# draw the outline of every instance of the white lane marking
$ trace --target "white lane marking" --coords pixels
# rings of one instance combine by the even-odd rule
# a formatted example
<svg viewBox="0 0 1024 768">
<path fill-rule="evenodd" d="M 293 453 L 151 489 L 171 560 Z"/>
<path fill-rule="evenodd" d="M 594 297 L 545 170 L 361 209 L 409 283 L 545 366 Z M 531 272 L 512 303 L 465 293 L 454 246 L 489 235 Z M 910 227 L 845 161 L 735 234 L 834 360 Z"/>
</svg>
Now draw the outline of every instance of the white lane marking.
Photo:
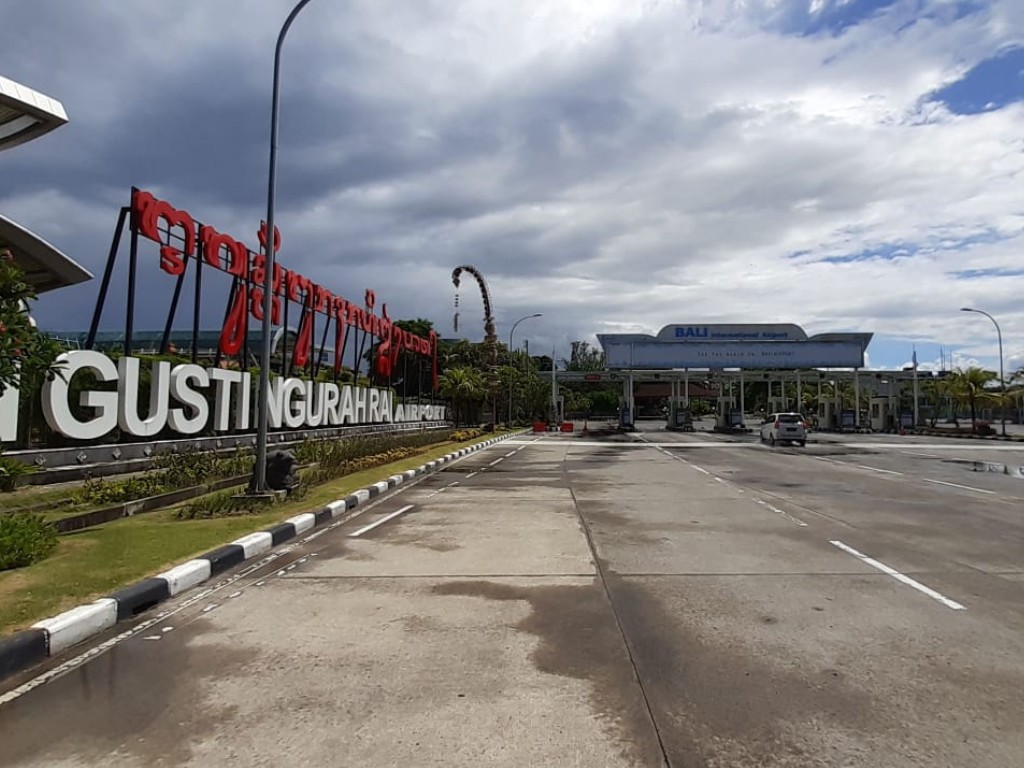
<svg viewBox="0 0 1024 768">
<path fill-rule="evenodd" d="M 505 459 L 506 458 L 514 456 L 517 451 L 511 451 L 505 455 Z"/>
<path fill-rule="evenodd" d="M 904 473 L 896 471 L 890 470 L 864 465 L 854 465 L 858 468 L 871 471 L 887 474 L 902 476 Z"/>
<path fill-rule="evenodd" d="M 448 484 L 446 487 L 449 488 L 457 486 L 461 483 L 461 482 L 456 480 Z"/>
<path fill-rule="evenodd" d="M 707 470 L 699 466 L 692 464 L 690 464 L 691 467 L 705 475 L 711 475 L 711 473 Z"/>
<path fill-rule="evenodd" d="M 123 642 L 143 633 L 151 627 L 189 608 L 209 596 L 260 570 L 279 558 L 289 553 L 300 544 L 309 542 L 353 518 L 349 517 L 319 530 L 308 536 L 274 550 L 266 556 L 243 567 L 223 580 L 184 599 L 174 608 L 168 611 L 161 611 L 152 617 L 119 634 L 85 650 L 81 653 L 31 679 L 14 689 L 0 695 L 0 707 L 13 701 L 87 663 Z M 396 490 L 386 498 L 390 499 L 417 485 L 431 475 L 423 475 L 420 481 Z M 370 510 L 387 499 L 379 499 L 355 514 Z M 254 586 L 263 586 L 267 581 L 257 581 Z M 308 556 L 315 557 L 320 553 L 313 552 Z M 174 629 L 168 626 L 164 631 Z"/>
<path fill-rule="evenodd" d="M 239 597 L 242 593 L 242 591 L 236 591 L 228 595 L 228 598 L 231 599 Z"/>
<path fill-rule="evenodd" d="M 966 610 L 965 606 L 951 599 L 881 562 L 867 556 L 839 540 L 830 540 L 830 544 L 856 557 L 865 563 L 883 572 L 904 584 L 911 587 L 936 600 L 954 610 Z"/>
<path fill-rule="evenodd" d="M 466 479 L 469 479 L 479 474 L 479 471 L 475 471 L 466 475 Z"/>
<path fill-rule="evenodd" d="M 726 481 L 719 477 L 715 476 L 713 479 L 717 482 L 723 484 L 725 484 Z"/>
<path fill-rule="evenodd" d="M 210 612 L 218 607 L 218 604 L 212 604 L 203 608 L 202 611 L 204 613 Z"/>
<path fill-rule="evenodd" d="M 807 527 L 808 524 L 796 518 L 784 510 L 776 507 L 761 499 L 754 499 L 755 502 L 765 507 L 771 511 L 777 514 L 801 527 Z"/>
<path fill-rule="evenodd" d="M 357 530 L 349 535 L 349 537 L 358 537 L 367 532 L 395 518 L 413 508 L 414 505 L 409 504 L 394 512 L 387 515 L 375 522 Z"/>
<path fill-rule="evenodd" d="M 992 495 L 996 495 L 994 491 L 943 481 L 926 478 L 921 478 L 926 482 L 963 489 L 980 493 Z"/>
<path fill-rule="evenodd" d="M 162 639 L 161 636 L 157 635 L 149 635 L 151 636 L 146 636 L 142 637 L 142 640 L 147 641 L 158 641 Z"/>
<path fill-rule="evenodd" d="M 505 457 L 499 457 L 499 458 L 489 463 L 488 466 L 494 466 L 504 460 Z"/>
<path fill-rule="evenodd" d="M 173 631 L 174 627 L 168 626 L 164 626 L 161 630 L 164 634 L 168 632 Z"/>
<path fill-rule="evenodd" d="M 934 454 L 923 453 L 909 452 L 900 452 L 906 455 L 918 457 L 933 458 L 940 458 L 938 455 Z"/>
</svg>

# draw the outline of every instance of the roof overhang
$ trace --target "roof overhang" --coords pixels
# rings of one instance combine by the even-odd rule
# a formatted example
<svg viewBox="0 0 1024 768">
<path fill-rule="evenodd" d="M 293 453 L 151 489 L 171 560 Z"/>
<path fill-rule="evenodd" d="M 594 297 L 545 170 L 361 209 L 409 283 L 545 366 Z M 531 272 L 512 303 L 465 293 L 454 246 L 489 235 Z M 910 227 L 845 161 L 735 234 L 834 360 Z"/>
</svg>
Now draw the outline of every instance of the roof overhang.
<svg viewBox="0 0 1024 768">
<path fill-rule="evenodd" d="M 68 122 L 68 118 L 63 106 L 60 102 L 8 79 L 0 76 L 0 150 L 7 149 L 32 140 Z"/>
<path fill-rule="evenodd" d="M 92 274 L 56 248 L 38 236 L 9 219 L 0 214 L 0 249 L 10 249 L 16 264 L 25 272 L 25 280 L 39 293 L 84 282 L 92 278 Z"/>
</svg>

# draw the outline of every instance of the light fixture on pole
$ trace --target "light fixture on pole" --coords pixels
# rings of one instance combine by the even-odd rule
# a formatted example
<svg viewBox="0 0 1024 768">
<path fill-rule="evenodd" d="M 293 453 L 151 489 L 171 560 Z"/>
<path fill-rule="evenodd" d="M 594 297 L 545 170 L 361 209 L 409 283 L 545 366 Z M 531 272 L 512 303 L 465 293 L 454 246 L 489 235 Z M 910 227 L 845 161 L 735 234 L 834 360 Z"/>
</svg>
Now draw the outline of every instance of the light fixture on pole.
<svg viewBox="0 0 1024 768">
<path fill-rule="evenodd" d="M 265 254 L 263 296 L 263 314 L 261 330 L 261 347 L 260 370 L 257 403 L 257 427 L 256 454 L 253 478 L 250 485 L 250 492 L 254 494 L 264 494 L 268 491 L 266 483 L 266 467 L 269 420 L 267 401 L 269 392 L 272 338 L 273 277 L 275 269 L 275 249 L 276 233 L 274 220 L 276 181 L 281 52 L 285 37 L 293 21 L 310 0 L 300 0 L 288 15 L 279 33 L 276 44 L 273 74 L 269 167 L 267 197 L 267 209 L 264 250 Z"/>
<path fill-rule="evenodd" d="M 509 352 L 511 357 L 513 350 L 513 338 L 514 332 L 519 323 L 529 319 L 542 317 L 543 313 L 537 313 L 525 316 L 516 321 L 512 326 L 509 337 Z M 509 385 L 509 424 L 511 424 L 513 417 L 513 400 L 514 380 L 510 378 Z"/>
<path fill-rule="evenodd" d="M 998 323 L 992 315 L 985 311 L 978 309 L 963 307 L 960 311 L 977 313 L 988 317 L 993 323 L 997 332 L 999 359 L 1001 395 L 1000 403 L 1001 425 L 1001 432 L 1002 436 L 1006 437 L 1005 401 L 1006 389 L 1003 364 L 1003 352 L 1001 330 Z"/>
</svg>

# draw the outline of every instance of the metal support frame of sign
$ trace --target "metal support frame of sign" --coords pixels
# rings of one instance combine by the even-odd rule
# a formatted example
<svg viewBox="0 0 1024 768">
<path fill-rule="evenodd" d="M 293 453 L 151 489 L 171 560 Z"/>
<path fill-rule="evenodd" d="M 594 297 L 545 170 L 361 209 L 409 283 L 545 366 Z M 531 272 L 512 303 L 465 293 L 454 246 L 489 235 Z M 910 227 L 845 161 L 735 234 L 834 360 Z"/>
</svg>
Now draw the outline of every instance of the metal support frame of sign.
<svg viewBox="0 0 1024 768">
<path fill-rule="evenodd" d="M 129 205 L 120 209 L 85 345 L 87 349 L 95 349 L 126 226 L 130 240 L 124 319 L 123 353 L 130 356 L 135 348 L 137 299 L 140 282 L 140 238 L 158 244 L 161 270 L 176 278 L 162 327 L 158 351 L 166 355 L 188 277 L 192 278 L 191 361 L 198 362 L 203 302 L 208 292 L 207 268 L 232 276 L 215 357 L 216 366 L 232 360 L 244 369 L 264 362 L 284 377 L 301 370 L 314 377 L 320 374 L 327 354 L 331 327 L 335 329 L 333 377 L 337 383 L 349 342 L 349 329 L 354 330 L 352 370 L 356 380 L 360 376 L 368 343 L 373 354 L 366 374 L 379 381 L 392 382 L 402 352 L 432 359 L 431 395 L 437 387 L 438 337 L 433 331 L 425 338 L 400 328 L 389 317 L 386 303 L 376 315 L 376 293 L 367 289 L 362 303 L 350 302 L 309 279 L 275 262 L 273 279 L 272 318 L 280 333 L 279 347 L 270 361 L 251 360 L 248 336 L 251 318 L 261 322 L 263 270 L 268 239 L 265 226 L 259 231 L 261 250 L 253 252 L 240 242 L 146 192 L 133 187 Z M 293 342 L 289 337 L 292 304 L 298 304 L 298 323 Z M 281 247 L 280 231 L 275 230 L 273 241 L 275 251 Z M 318 346 L 317 332 L 323 323 Z"/>
</svg>

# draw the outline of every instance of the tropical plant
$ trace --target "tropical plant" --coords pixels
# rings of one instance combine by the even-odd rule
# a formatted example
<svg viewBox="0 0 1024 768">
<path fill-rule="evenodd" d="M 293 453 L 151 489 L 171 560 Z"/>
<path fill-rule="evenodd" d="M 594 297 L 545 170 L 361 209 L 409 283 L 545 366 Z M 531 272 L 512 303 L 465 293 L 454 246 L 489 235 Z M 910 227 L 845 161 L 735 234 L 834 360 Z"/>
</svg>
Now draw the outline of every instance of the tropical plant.
<svg viewBox="0 0 1024 768">
<path fill-rule="evenodd" d="M 16 488 L 17 482 L 17 478 L 35 470 L 35 466 L 26 464 L 16 459 L 10 457 L 6 457 L 0 454 L 0 492 L 7 492 L 12 491 Z"/>
<path fill-rule="evenodd" d="M 451 401 L 457 427 L 467 417 L 473 405 L 482 402 L 489 392 L 483 375 L 479 370 L 466 366 L 460 366 L 449 369 L 441 376 L 439 382 L 439 390 L 441 395 Z"/>
<path fill-rule="evenodd" d="M 968 405 L 971 415 L 972 429 L 978 431 L 977 409 L 979 405 L 997 403 L 1000 397 L 999 393 L 992 392 L 986 387 L 998 378 L 996 373 L 974 366 L 966 368 L 958 368 L 954 370 L 950 381 L 952 394 L 959 404 Z"/>
<path fill-rule="evenodd" d="M 57 544 L 57 533 L 55 527 L 40 514 L 17 513 L 8 515 L 0 515 L 0 571 L 27 566 L 45 558 L 53 551 Z"/>
<path fill-rule="evenodd" d="M 34 290 L 25 280 L 23 271 L 14 261 L 9 249 L 0 249 L 0 394 L 8 387 L 20 387 L 35 385 L 60 372 L 55 360 L 61 351 L 60 345 L 37 330 L 29 314 L 29 305 L 36 297 Z"/>
<path fill-rule="evenodd" d="M 571 347 L 571 356 L 569 360 L 563 360 L 566 371 L 574 371 L 593 372 L 605 370 L 605 355 L 603 351 L 593 347 L 586 341 L 573 341 Z"/>
<path fill-rule="evenodd" d="M 930 409 L 929 420 L 929 425 L 934 428 L 937 422 L 944 404 L 948 403 L 953 396 L 952 382 L 945 379 L 931 379 L 924 381 L 921 385 L 921 391 Z M 955 407 L 952 411 L 952 416 L 956 424 L 956 410 Z"/>
</svg>

